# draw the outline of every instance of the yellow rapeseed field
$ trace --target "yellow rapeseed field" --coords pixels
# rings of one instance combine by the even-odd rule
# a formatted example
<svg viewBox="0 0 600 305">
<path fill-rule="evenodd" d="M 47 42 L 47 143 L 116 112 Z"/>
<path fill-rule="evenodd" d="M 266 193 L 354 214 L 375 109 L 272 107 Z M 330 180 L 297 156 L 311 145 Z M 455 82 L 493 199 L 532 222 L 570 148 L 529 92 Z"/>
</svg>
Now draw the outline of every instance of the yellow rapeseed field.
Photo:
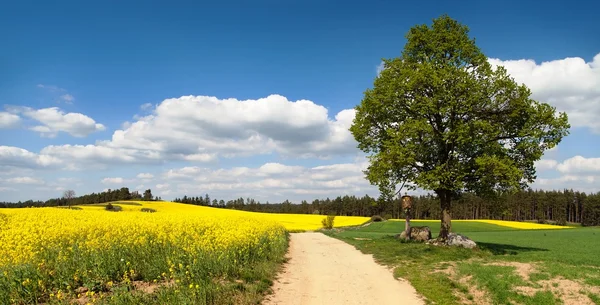
<svg viewBox="0 0 600 305">
<path fill-rule="evenodd" d="M 84 206 L 80 210 L 59 208 L 38 208 L 8 209 L 0 211 L 0 304 L 29 303 L 64 298 L 68 295 L 76 297 L 75 288 L 94 285 L 101 292 L 114 284 L 138 280 L 162 282 L 172 280 L 201 289 L 209 278 L 221 275 L 225 276 L 240 268 L 258 262 L 268 260 L 274 255 L 283 253 L 287 244 L 284 226 L 268 217 L 253 216 L 249 213 L 197 207 L 167 202 L 140 203 L 130 202 L 117 204 L 124 209 L 120 212 L 105 211 L 103 206 Z M 140 208 L 153 208 L 155 213 L 142 212 Z"/>
<path fill-rule="evenodd" d="M 81 296 L 78 287 L 87 287 L 95 300 L 103 297 L 105 292 L 115 285 L 130 283 L 137 280 L 160 283 L 174 281 L 183 285 L 208 298 L 213 288 L 210 279 L 237 275 L 262 261 L 268 261 L 283 255 L 287 244 L 285 230 L 314 230 L 321 227 L 322 215 L 267 214 L 197 206 L 168 202 L 138 202 L 128 201 L 112 203 L 121 210 L 117 212 L 105 210 L 105 204 L 80 206 L 70 209 L 56 207 L 40 208 L 6 209 L 0 210 L 0 304 L 24 304 L 47 301 L 57 301 Z M 359 225 L 367 221 L 367 217 L 336 217 L 335 226 Z M 152 209 L 143 213 L 142 209 Z"/>
<path fill-rule="evenodd" d="M 491 220 L 482 219 L 478 220 L 452 220 L 452 222 L 474 222 L 491 224 L 501 226 L 513 228 L 526 230 L 545 229 L 561 229 L 572 228 L 568 226 L 551 225 L 547 224 L 543 224 L 528 222 L 507 221 L 501 220 Z M 414 220 L 412 221 L 425 222 L 440 222 L 440 220 Z M 393 220 L 396 221 L 404 221 L 402 220 Z"/>
<path fill-rule="evenodd" d="M 569 228 L 571 227 L 565 226 L 551 225 L 547 224 L 543 224 L 528 222 L 507 221 L 497 220 L 463 220 L 465 221 L 469 221 L 485 223 L 491 224 L 508 227 L 512 228 L 528 230 L 535 229 L 562 229 Z M 457 220 L 460 221 L 462 220 Z"/>
</svg>

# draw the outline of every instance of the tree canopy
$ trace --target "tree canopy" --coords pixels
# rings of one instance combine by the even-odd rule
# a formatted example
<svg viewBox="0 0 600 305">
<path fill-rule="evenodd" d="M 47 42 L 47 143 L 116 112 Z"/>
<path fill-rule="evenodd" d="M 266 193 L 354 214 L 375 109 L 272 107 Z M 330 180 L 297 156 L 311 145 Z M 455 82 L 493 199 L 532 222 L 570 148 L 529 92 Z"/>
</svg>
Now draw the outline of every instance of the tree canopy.
<svg viewBox="0 0 600 305">
<path fill-rule="evenodd" d="M 368 180 L 379 187 L 384 196 L 393 196 L 398 185 L 406 182 L 408 189 L 420 188 L 434 191 L 440 199 L 442 211 L 442 229 L 439 236 L 445 239 L 451 228 L 451 200 L 465 190 L 481 194 L 496 191 L 508 191 L 522 189 L 536 178 L 534 163 L 542 157 L 544 151 L 554 147 L 568 134 L 569 125 L 566 113 L 558 113 L 552 106 L 532 99 L 530 90 L 510 77 L 504 67 L 493 67 L 469 35 L 469 28 L 446 15 L 433 20 L 432 26 L 418 25 L 408 30 L 406 46 L 398 58 L 384 60 L 384 69 L 375 80 L 373 88 L 367 89 L 361 102 L 356 108 L 356 115 L 350 130 L 357 141 L 360 149 L 369 154 L 370 164 L 365 173 Z"/>
</svg>

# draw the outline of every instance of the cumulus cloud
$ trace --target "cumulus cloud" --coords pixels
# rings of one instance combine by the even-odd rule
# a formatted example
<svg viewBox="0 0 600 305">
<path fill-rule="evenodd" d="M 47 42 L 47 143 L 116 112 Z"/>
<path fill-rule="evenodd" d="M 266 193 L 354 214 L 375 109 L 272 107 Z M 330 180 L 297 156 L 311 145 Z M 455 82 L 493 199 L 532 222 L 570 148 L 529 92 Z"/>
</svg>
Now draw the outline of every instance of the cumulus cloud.
<svg viewBox="0 0 600 305">
<path fill-rule="evenodd" d="M 321 157 L 325 158 L 333 154 L 356 153 L 355 144 L 348 130 L 354 116 L 354 110 L 345 110 L 337 114 L 334 119 L 330 119 L 326 108 L 307 100 L 291 101 L 280 95 L 271 95 L 265 98 L 254 100 L 221 99 L 207 96 L 186 96 L 165 100 L 157 106 L 151 115 L 140 118 L 124 129 L 115 131 L 110 141 L 104 141 L 102 145 L 118 148 L 143 148 L 156 151 L 190 161 L 211 161 L 218 155 L 228 157 L 278 152 L 287 155 L 305 157 Z"/>
<path fill-rule="evenodd" d="M 9 178 L 4 180 L 5 183 L 18 184 L 38 185 L 46 183 L 43 180 L 35 178 L 24 176 L 26 177 L 17 177 Z"/>
<path fill-rule="evenodd" d="M 539 63 L 529 59 L 511 60 L 489 59 L 490 63 L 495 66 L 500 65 L 504 66 L 512 77 L 517 81 L 525 84 L 531 89 L 533 98 L 550 104 L 556 107 L 558 111 L 565 111 L 569 116 L 569 121 L 573 127 L 583 127 L 590 128 L 595 134 L 600 134 L 600 121 L 596 118 L 600 116 L 600 54 L 597 54 L 590 63 L 579 57 L 573 57 Z"/>
<path fill-rule="evenodd" d="M 535 166 L 537 171 L 545 171 L 553 169 L 555 169 L 558 164 L 559 163 L 555 160 L 549 159 L 543 159 L 535 162 Z"/>
<path fill-rule="evenodd" d="M 28 107 L 11 107 L 12 112 L 21 114 L 42 124 L 30 128 L 30 130 L 38 132 L 43 136 L 48 137 L 55 137 L 58 132 L 65 132 L 76 137 L 85 137 L 94 132 L 105 130 L 105 126 L 103 124 L 97 123 L 91 118 L 81 113 L 65 113 L 57 107 L 53 107 L 40 109 L 35 109 Z"/>
<path fill-rule="evenodd" d="M 101 183 L 106 184 L 122 184 L 128 182 L 130 182 L 129 181 L 121 177 L 108 177 L 101 180 Z"/>
<path fill-rule="evenodd" d="M 172 169 L 165 172 L 161 178 L 169 182 L 175 194 L 201 194 L 206 192 L 220 198 L 228 198 L 232 196 L 249 196 L 254 198 L 266 200 L 295 199 L 299 198 L 308 199 L 316 196 L 361 195 L 368 193 L 375 196 L 378 190 L 369 184 L 364 177 L 363 171 L 368 164 L 362 161 L 357 163 L 348 163 L 314 167 L 292 166 L 276 163 L 267 163 L 261 166 L 253 168 L 245 167 L 236 167 L 228 169 L 213 169 L 198 167 L 187 167 Z"/>
<path fill-rule="evenodd" d="M 140 106 L 141 111 L 142 110 L 145 111 L 150 110 L 153 106 L 153 104 L 151 103 L 145 103 Z"/>
<path fill-rule="evenodd" d="M 150 114 L 124 126 L 122 130 L 115 131 L 111 139 L 87 145 L 51 145 L 42 149 L 39 155 L 50 156 L 64 162 L 67 169 L 101 168 L 114 164 L 132 163 L 157 164 L 176 160 L 197 163 L 213 162 L 221 157 L 228 158 L 261 154 L 279 153 L 287 157 L 316 158 L 325 159 L 341 155 L 357 154 L 355 141 L 348 130 L 355 114 L 353 109 L 342 110 L 333 118 L 329 118 L 327 109 L 308 100 L 290 101 L 280 95 L 272 95 L 265 98 L 254 100 L 219 99 L 215 97 L 189 96 L 165 100 Z M 76 136 L 84 136 L 98 130 L 103 130 L 104 126 L 81 114 L 65 114 L 56 107 L 36 110 L 26 107 L 18 107 L 11 109 L 43 123 L 30 129 L 52 137 L 60 130 Z"/>
<path fill-rule="evenodd" d="M 355 116 L 353 108 L 331 113 L 323 106 L 308 100 L 291 101 L 281 95 L 271 95 L 263 98 L 249 100 L 225 99 L 207 96 L 185 96 L 168 99 L 156 104 L 148 103 L 140 106 L 143 115 L 136 115 L 131 122 L 127 122 L 108 139 L 85 145 L 50 145 L 36 153 L 18 147 L 0 146 L 0 174 L 3 179 L 37 177 L 34 172 L 42 168 L 56 168 L 73 170 L 115 168 L 126 169 L 129 164 L 167 166 L 174 163 L 179 167 L 167 170 L 160 175 L 141 172 L 108 174 L 95 178 L 96 183 L 110 185 L 137 182 L 139 189 L 152 187 L 155 194 L 192 195 L 208 193 L 218 198 L 249 197 L 265 200 L 324 197 L 348 194 L 377 194 L 376 188 L 370 185 L 361 171 L 368 165 L 363 158 L 351 163 L 318 166 L 294 166 L 271 162 L 255 167 L 214 168 L 218 164 L 227 164 L 226 158 L 245 156 L 277 154 L 288 160 L 294 158 L 333 158 L 359 154 L 353 137 L 348 130 Z M 587 128 L 600 134 L 600 87 L 600 53 L 590 62 L 577 58 L 568 58 L 539 63 L 532 60 L 509 60 L 489 59 L 492 64 L 505 66 L 510 74 L 519 82 L 525 83 L 532 90 L 534 99 L 550 103 L 560 111 L 567 111 L 572 126 Z M 588 158 L 577 156 L 562 161 L 554 148 L 546 153 L 543 160 L 536 162 L 536 167 L 541 176 L 533 186 L 546 189 L 570 187 L 581 190 L 593 190 L 600 180 L 600 158 Z M 38 122 L 29 128 L 46 136 L 55 136 L 59 131 L 82 137 L 106 128 L 86 115 L 75 113 L 66 113 L 57 108 L 35 109 L 21 107 L 0 113 L 0 129 L 32 120 Z M 63 88 L 41 84 L 37 87 L 54 92 L 57 97 L 69 95 Z M 40 186 L 55 189 L 65 187 L 67 180 L 55 185 L 50 181 Z M 134 179 L 127 179 L 117 176 L 130 174 Z M 383 65 L 379 65 L 377 73 L 381 72 Z"/>
<path fill-rule="evenodd" d="M 102 167 L 115 164 L 130 163 L 157 164 L 163 162 L 158 153 L 146 150 L 125 149 L 93 145 L 51 145 L 42 149 L 40 154 L 50 156 L 60 160 L 69 160 L 70 167 L 67 169 L 84 169 L 91 166 Z"/>
<path fill-rule="evenodd" d="M 538 178 L 535 182 L 531 187 L 535 189 L 558 190 L 571 189 L 584 192 L 594 193 L 600 191 L 600 184 L 598 183 L 600 180 L 600 175 L 572 175 L 568 174 L 555 178 Z"/>
<path fill-rule="evenodd" d="M 557 170 L 562 173 L 577 174 L 594 173 L 600 176 L 600 158 L 587 158 L 580 156 L 575 156 L 562 162 L 556 166 Z"/>
<path fill-rule="evenodd" d="M 0 129 L 7 129 L 17 127 L 20 123 L 21 120 L 19 116 L 11 113 L 5 112 L 0 112 Z"/>
<path fill-rule="evenodd" d="M 144 179 L 151 179 L 155 176 L 153 174 L 147 173 L 141 173 L 137 175 L 137 178 Z"/>
<path fill-rule="evenodd" d="M 52 156 L 44 154 L 37 154 L 21 148 L 9 146 L 0 146 L 0 166 L 23 168 L 36 168 L 51 167 L 60 165 L 63 162 L 58 158 Z"/>
<path fill-rule="evenodd" d="M 587 158 L 580 156 L 575 156 L 560 162 L 553 160 L 541 160 L 537 165 L 540 172 L 540 167 L 549 170 L 554 170 L 559 176 L 550 178 L 542 177 L 538 178 L 532 185 L 533 188 L 547 189 L 549 190 L 556 189 L 560 190 L 565 189 L 572 189 L 587 192 L 596 192 L 600 191 L 600 164 L 600 158 Z"/>
<path fill-rule="evenodd" d="M 158 190 L 165 190 L 169 188 L 169 184 L 167 183 L 163 184 L 157 184 L 156 187 Z"/>
</svg>

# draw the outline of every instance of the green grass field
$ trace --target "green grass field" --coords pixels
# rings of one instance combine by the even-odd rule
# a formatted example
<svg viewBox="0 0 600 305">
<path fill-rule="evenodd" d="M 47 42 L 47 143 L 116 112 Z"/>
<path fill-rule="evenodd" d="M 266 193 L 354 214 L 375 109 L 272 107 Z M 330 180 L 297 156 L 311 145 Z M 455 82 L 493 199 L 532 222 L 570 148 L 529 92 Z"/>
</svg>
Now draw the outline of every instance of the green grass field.
<svg viewBox="0 0 600 305">
<path fill-rule="evenodd" d="M 452 226 L 453 231 L 467 236 L 477 242 L 479 248 L 474 250 L 458 248 L 442 248 L 413 242 L 403 243 L 392 237 L 404 230 L 404 222 L 400 221 L 373 222 L 369 226 L 326 233 L 354 245 L 363 252 L 372 254 L 381 263 L 395 267 L 395 275 L 409 280 L 430 303 L 445 304 L 600 304 L 600 228 L 577 228 L 554 230 L 524 230 L 477 222 L 454 222 Z M 439 233 L 439 222 L 423 222 L 413 221 L 412 226 L 430 226 L 434 237 Z"/>
</svg>

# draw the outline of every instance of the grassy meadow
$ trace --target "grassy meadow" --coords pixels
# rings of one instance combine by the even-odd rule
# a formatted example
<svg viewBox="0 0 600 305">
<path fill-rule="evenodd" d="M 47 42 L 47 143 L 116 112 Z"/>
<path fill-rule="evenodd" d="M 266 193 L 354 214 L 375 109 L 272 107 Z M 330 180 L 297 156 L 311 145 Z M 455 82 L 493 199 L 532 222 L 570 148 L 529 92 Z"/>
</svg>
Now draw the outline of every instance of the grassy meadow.
<svg viewBox="0 0 600 305">
<path fill-rule="evenodd" d="M 269 289 L 272 280 L 284 258 L 288 243 L 288 231 L 320 229 L 323 216 L 315 215 L 263 214 L 181 204 L 169 202 L 127 202 L 112 202 L 109 211 L 106 204 L 78 206 L 70 208 L 58 207 L 11 209 L 0 210 L 0 304 L 156 304 L 256 304 Z M 368 218 L 340 217 L 335 226 L 363 224 Z"/>
<path fill-rule="evenodd" d="M 404 221 L 373 222 L 365 227 L 331 231 L 327 234 L 350 243 L 363 252 L 372 254 L 381 263 L 394 267 L 394 275 L 409 280 L 429 304 L 600 304 L 600 228 L 562 227 L 522 223 L 483 221 L 452 221 L 452 231 L 466 235 L 477 242 L 479 249 L 443 248 L 419 243 L 398 241 L 392 236 L 404 230 Z M 434 237 L 439 233 L 439 221 L 411 221 L 412 226 L 430 226 Z"/>
</svg>

